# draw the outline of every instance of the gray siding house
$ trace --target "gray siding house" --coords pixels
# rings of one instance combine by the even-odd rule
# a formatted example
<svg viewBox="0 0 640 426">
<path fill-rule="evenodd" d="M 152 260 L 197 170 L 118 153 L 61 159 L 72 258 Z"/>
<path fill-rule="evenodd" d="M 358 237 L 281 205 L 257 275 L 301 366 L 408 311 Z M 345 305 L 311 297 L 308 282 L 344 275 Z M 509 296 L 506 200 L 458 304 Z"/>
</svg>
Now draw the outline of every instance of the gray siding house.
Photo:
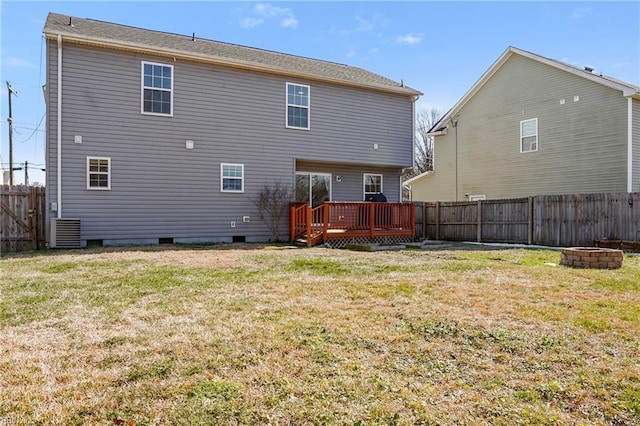
<svg viewBox="0 0 640 426">
<path fill-rule="evenodd" d="M 434 139 L 434 170 L 405 181 L 414 201 L 459 201 L 508 198 L 550 194 L 640 191 L 640 87 L 601 75 L 588 68 L 582 69 L 510 46 L 462 98 L 429 130 Z"/>
<path fill-rule="evenodd" d="M 362 201 L 369 192 L 383 192 L 390 202 L 401 202 L 401 170 L 412 165 L 414 104 L 421 92 L 397 82 L 356 67 L 180 35 L 154 31 L 51 13 L 43 29 L 47 42 L 47 88 L 46 92 L 47 140 L 47 198 L 51 222 L 77 219 L 80 225 L 80 246 L 95 242 L 106 245 L 131 243 L 265 241 L 272 237 L 252 201 L 265 186 L 280 182 L 296 188 L 295 201 L 319 203 L 323 201 Z"/>
</svg>

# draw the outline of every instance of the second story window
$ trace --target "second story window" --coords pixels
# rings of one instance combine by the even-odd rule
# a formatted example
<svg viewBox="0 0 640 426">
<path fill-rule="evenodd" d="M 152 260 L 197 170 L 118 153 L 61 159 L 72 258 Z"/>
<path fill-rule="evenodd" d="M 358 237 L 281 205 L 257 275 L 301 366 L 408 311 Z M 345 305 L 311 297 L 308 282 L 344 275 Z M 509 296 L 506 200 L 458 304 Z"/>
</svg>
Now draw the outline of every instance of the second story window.
<svg viewBox="0 0 640 426">
<path fill-rule="evenodd" d="M 287 93 L 286 100 L 287 108 L 286 127 L 290 128 L 309 129 L 310 90 L 310 86 L 290 83 L 286 84 Z"/>
<path fill-rule="evenodd" d="M 173 92 L 173 66 L 147 62 L 142 62 L 142 113 L 172 116 Z"/>
<path fill-rule="evenodd" d="M 520 121 L 520 151 L 521 153 L 537 151 L 538 149 L 538 118 L 531 119 Z"/>
</svg>

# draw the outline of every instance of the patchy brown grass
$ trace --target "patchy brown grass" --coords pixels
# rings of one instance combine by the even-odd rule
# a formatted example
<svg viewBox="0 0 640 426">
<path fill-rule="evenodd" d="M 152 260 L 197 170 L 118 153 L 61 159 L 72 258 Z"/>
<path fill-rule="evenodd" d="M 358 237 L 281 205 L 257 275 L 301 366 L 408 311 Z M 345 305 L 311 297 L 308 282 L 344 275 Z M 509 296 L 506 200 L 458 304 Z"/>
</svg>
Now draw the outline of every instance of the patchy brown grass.
<svg viewBox="0 0 640 426">
<path fill-rule="evenodd" d="M 559 262 L 560 253 L 546 250 L 510 250 L 464 249 L 367 253 L 337 250 L 228 245 L 196 248 L 166 247 L 67 251 L 10 256 L 0 261 L 2 276 L 0 299 L 0 424 L 448 424 L 602 424 L 619 425 L 640 424 L 640 257 L 625 257 L 623 269 L 611 271 L 571 269 L 547 264 Z"/>
</svg>

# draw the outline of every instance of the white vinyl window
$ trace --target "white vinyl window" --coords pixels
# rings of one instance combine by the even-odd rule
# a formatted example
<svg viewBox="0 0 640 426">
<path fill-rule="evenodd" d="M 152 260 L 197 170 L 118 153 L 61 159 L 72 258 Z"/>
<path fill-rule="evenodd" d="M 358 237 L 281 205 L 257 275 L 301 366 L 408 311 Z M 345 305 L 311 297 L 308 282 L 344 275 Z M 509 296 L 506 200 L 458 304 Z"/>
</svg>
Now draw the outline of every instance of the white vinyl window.
<svg viewBox="0 0 640 426">
<path fill-rule="evenodd" d="M 221 163 L 221 192 L 231 192 L 240 193 L 244 192 L 244 165 L 240 164 L 235 164 Z"/>
<path fill-rule="evenodd" d="M 142 94 L 142 114 L 173 116 L 173 66 L 169 65 L 147 62 L 142 62 L 141 76 Z"/>
<path fill-rule="evenodd" d="M 310 87 L 311 86 L 291 83 L 286 83 L 286 127 L 288 128 L 309 129 L 310 120 L 309 116 L 310 112 Z"/>
<path fill-rule="evenodd" d="M 538 149 L 538 121 L 537 117 L 532 119 L 524 120 L 520 122 L 520 151 L 521 153 L 537 151 Z"/>
<path fill-rule="evenodd" d="M 87 182 L 87 190 L 111 190 L 111 159 L 107 157 L 87 157 L 87 172 L 86 176 Z"/>
<path fill-rule="evenodd" d="M 383 174 L 363 174 L 364 200 L 371 195 L 383 192 Z"/>
</svg>

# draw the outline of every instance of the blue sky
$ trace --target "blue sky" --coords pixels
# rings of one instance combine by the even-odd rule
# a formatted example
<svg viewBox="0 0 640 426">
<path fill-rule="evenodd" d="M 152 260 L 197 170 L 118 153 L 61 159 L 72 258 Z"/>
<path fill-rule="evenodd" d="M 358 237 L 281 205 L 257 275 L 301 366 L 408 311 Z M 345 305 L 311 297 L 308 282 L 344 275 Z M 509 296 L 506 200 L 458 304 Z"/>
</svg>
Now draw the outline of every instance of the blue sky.
<svg viewBox="0 0 640 426">
<path fill-rule="evenodd" d="M 150 29 L 200 37 L 358 66 L 412 86 L 424 93 L 418 104 L 418 109 L 433 107 L 446 111 L 460 98 L 510 45 L 577 66 L 589 66 L 602 73 L 640 86 L 640 1 L 614 2 L 504 2 L 420 1 L 400 2 L 366 1 L 320 2 L 237 2 L 201 1 L 191 2 L 157 1 L 102 2 L 94 1 L 55 2 L 11 1 L 1 0 L 0 102 L 2 162 L 8 166 L 8 107 L 6 81 L 10 81 L 19 96 L 13 98 L 14 144 L 14 163 L 25 162 L 44 168 L 44 105 L 42 86 L 46 81 L 42 28 L 49 11 Z M 44 182 L 44 173 L 30 168 L 29 181 Z M 17 183 L 22 183 L 24 171 L 13 173 Z"/>
</svg>

